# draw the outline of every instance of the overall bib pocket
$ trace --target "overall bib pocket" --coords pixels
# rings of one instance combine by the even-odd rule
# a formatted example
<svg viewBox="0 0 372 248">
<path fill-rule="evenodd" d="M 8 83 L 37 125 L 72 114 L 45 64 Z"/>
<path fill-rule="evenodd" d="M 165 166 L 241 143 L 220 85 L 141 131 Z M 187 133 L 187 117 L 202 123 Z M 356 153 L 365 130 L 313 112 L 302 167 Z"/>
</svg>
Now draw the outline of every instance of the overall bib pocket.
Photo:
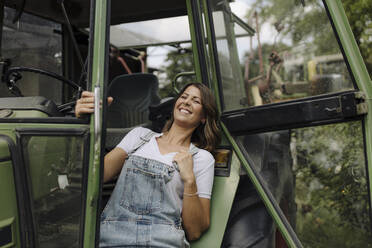
<svg viewBox="0 0 372 248">
<path fill-rule="evenodd" d="M 125 183 L 123 191 L 122 199 L 120 203 L 121 206 L 139 215 L 148 215 L 153 213 L 159 210 L 164 198 L 164 182 L 163 175 L 160 173 L 152 172 L 145 170 L 137 168 L 130 168 L 126 168 Z"/>
</svg>

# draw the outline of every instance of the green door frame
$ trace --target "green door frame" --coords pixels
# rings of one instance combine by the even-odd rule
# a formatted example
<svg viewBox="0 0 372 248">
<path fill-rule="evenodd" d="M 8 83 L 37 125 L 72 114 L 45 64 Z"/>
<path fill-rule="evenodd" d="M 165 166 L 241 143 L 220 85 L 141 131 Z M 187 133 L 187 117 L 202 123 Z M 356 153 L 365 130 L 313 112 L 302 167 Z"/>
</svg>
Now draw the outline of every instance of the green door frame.
<svg viewBox="0 0 372 248">
<path fill-rule="evenodd" d="M 107 51 L 108 47 L 109 31 L 110 1 L 104 0 L 93 0 L 91 3 L 91 10 L 90 33 L 89 51 L 88 82 L 91 86 L 91 90 L 95 93 L 95 112 L 90 117 L 90 152 L 86 200 L 87 198 L 83 245 L 85 248 L 98 247 L 99 237 L 98 229 L 100 220 L 99 215 L 100 191 L 102 179 L 103 166 L 102 145 L 103 140 L 102 135 L 103 126 L 101 109 L 105 109 L 106 103 L 102 101 L 104 93 L 107 78 L 106 74 L 107 70 Z M 100 107 L 100 102 L 103 102 L 103 108 Z"/>
</svg>

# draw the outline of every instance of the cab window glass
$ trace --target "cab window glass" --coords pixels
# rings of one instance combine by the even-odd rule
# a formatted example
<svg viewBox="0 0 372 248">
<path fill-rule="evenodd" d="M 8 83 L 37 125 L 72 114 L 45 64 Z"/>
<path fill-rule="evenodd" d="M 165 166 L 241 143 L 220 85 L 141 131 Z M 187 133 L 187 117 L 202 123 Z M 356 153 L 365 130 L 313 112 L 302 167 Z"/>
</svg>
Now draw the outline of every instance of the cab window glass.
<svg viewBox="0 0 372 248">
<path fill-rule="evenodd" d="M 35 224 L 36 246 L 48 248 L 53 247 L 79 247 L 82 224 L 84 219 L 82 215 L 83 203 L 82 191 L 83 189 L 83 178 L 84 138 L 80 136 L 71 137 L 41 136 L 22 135 L 21 142 L 24 161 L 29 173 L 30 183 L 30 189 Z"/>
<path fill-rule="evenodd" d="M 4 13 L 4 23 L 2 37 L 2 59 L 8 61 L 11 67 L 19 66 L 45 70 L 62 76 L 62 44 L 61 25 L 52 21 L 40 18 L 23 12 L 18 22 L 13 23 L 13 19 L 16 14 L 15 10 L 9 8 L 5 8 Z M 21 72 L 21 78 L 16 84 L 24 96 L 43 96 L 53 101 L 59 105 L 62 101 L 62 82 L 38 73 Z M 6 88 L 6 84 L 0 84 L 0 97 L 10 97 L 15 96 Z M 51 88 L 56 89 L 60 90 L 51 90 Z"/>
<path fill-rule="evenodd" d="M 217 55 L 219 64 L 221 80 L 223 92 L 223 100 L 225 109 L 236 109 L 242 106 L 247 106 L 246 94 L 244 88 L 243 80 L 234 38 L 233 27 L 233 22 L 229 6 L 226 1 L 213 0 L 211 3 L 212 16 L 216 39 Z"/>
<path fill-rule="evenodd" d="M 135 73 L 152 73 L 157 77 L 159 84 L 159 94 L 161 98 L 173 95 L 172 82 L 178 73 L 194 71 L 194 64 L 193 60 L 189 25 L 187 16 L 180 16 L 176 17 L 166 18 L 137 22 L 127 23 L 117 25 L 110 26 L 110 43 L 112 46 L 110 49 L 110 61 L 109 76 L 110 82 L 119 75 Z M 180 88 L 187 83 L 191 82 L 195 82 L 196 77 L 193 75 L 187 75 L 177 79 L 177 87 Z"/>
<path fill-rule="evenodd" d="M 237 1 L 231 4 L 233 12 L 239 12 L 240 16 L 257 32 L 251 37 L 236 38 L 244 78 L 245 92 L 247 99 L 246 103 L 250 106 L 254 106 L 335 92 L 353 89 L 353 83 L 326 12 L 323 2 L 319 0 L 305 1 L 305 7 L 300 1 L 290 0 L 279 1 L 271 0 L 264 0 L 260 1 Z M 227 105 L 225 109 L 230 110 L 236 107 Z M 240 108 L 244 107 L 241 103 Z"/>
<path fill-rule="evenodd" d="M 369 247 L 372 241 L 368 192 L 368 181 L 363 146 L 362 122 L 350 122 L 346 123 L 273 132 L 243 136 L 239 136 L 239 141 L 252 160 L 251 166 L 259 173 L 268 187 L 301 241 L 305 247 Z"/>
<path fill-rule="evenodd" d="M 187 83 L 196 81 L 194 65 L 188 19 L 186 15 L 176 17 L 120 24 L 111 26 L 110 31 L 109 84 L 108 93 L 115 99 L 108 109 L 107 128 L 130 128 L 139 125 L 152 126 L 160 132 L 172 109 L 172 99 L 167 98 L 175 96 L 172 84 L 176 79 L 178 89 Z M 181 76 L 177 75 L 187 72 Z"/>
</svg>

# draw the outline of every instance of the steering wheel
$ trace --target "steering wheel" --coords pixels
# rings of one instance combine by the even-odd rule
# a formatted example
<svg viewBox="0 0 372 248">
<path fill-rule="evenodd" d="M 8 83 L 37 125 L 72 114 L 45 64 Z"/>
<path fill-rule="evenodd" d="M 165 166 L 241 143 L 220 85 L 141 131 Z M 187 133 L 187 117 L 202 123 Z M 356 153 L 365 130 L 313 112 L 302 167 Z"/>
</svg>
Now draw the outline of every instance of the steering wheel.
<svg viewBox="0 0 372 248">
<path fill-rule="evenodd" d="M 83 88 L 74 82 L 68 79 L 53 72 L 51 72 L 39 69 L 27 67 L 12 67 L 8 69 L 7 69 L 2 81 L 6 83 L 9 90 L 12 94 L 19 97 L 23 97 L 23 96 L 19 88 L 17 87 L 16 82 L 22 78 L 22 76 L 19 72 L 30 72 L 45 75 L 51 77 L 69 85 L 71 87 L 77 90 L 77 96 L 78 98 L 83 90 Z M 68 112 L 76 102 L 75 101 L 71 101 L 57 106 L 58 110 L 62 113 Z"/>
</svg>

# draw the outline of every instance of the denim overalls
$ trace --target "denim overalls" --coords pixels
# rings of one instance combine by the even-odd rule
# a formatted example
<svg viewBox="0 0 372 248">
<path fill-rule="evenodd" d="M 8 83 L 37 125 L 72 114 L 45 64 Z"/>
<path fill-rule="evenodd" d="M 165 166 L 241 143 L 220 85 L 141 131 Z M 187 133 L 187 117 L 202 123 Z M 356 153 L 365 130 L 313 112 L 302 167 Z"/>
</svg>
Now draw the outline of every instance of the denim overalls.
<svg viewBox="0 0 372 248">
<path fill-rule="evenodd" d="M 151 131 L 143 136 L 133 151 L 129 154 L 120 174 L 118 181 L 109 201 L 104 210 L 101 216 L 100 239 L 100 247 L 159 247 L 163 248 L 170 247 L 190 247 L 185 238 L 185 234 L 182 228 L 181 215 L 179 208 L 169 191 L 172 190 L 167 184 L 178 170 L 176 163 L 171 166 L 158 161 L 138 156 L 132 154 L 151 139 L 156 134 Z M 197 147 L 192 147 L 195 148 L 190 151 L 193 156 L 197 151 Z"/>
</svg>

